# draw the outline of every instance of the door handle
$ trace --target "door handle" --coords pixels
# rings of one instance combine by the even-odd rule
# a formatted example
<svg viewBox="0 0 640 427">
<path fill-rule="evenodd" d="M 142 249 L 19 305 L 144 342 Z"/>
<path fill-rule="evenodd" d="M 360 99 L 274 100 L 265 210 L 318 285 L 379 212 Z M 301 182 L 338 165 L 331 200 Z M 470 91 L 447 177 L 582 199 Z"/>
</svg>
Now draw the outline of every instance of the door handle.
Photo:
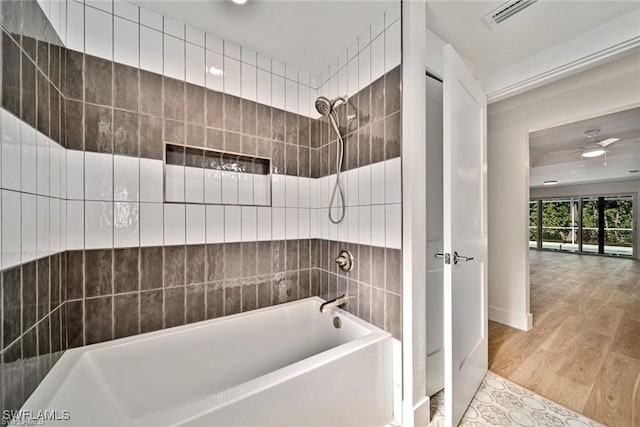
<svg viewBox="0 0 640 427">
<path fill-rule="evenodd" d="M 454 264 L 456 264 L 459 262 L 457 261 L 462 261 L 466 262 L 471 261 L 475 258 L 473 257 L 462 256 L 455 252 L 453 257 L 454 259 Z"/>
</svg>

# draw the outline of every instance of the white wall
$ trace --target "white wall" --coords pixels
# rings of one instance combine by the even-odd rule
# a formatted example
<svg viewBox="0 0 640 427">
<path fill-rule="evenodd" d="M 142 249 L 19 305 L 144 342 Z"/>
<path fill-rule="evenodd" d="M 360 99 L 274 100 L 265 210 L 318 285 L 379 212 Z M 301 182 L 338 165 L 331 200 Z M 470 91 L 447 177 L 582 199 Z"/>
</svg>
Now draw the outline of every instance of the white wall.
<svg viewBox="0 0 640 427">
<path fill-rule="evenodd" d="M 528 238 L 529 160 L 528 132 L 572 122 L 640 105 L 640 54 L 636 53 L 581 73 L 491 105 L 488 112 L 489 259 L 489 318 L 525 330 L 531 328 L 532 320 L 529 310 L 529 273 Z"/>
</svg>

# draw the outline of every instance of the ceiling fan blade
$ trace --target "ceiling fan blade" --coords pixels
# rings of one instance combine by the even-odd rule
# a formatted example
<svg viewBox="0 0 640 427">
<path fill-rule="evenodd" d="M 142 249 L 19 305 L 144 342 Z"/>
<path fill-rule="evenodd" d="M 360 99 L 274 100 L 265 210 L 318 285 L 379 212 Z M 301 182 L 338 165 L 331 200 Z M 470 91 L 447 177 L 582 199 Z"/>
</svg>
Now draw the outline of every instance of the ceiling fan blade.
<svg viewBox="0 0 640 427">
<path fill-rule="evenodd" d="M 621 138 L 609 138 L 607 139 L 596 143 L 599 145 L 604 148 L 605 148 L 621 140 L 619 139 Z"/>
</svg>

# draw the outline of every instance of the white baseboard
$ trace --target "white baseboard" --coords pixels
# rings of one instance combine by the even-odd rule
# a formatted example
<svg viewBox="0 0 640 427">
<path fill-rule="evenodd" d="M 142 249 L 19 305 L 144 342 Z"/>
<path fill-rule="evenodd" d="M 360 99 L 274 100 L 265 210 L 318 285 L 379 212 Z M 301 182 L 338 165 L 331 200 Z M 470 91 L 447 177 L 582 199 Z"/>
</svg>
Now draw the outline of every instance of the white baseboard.
<svg viewBox="0 0 640 427">
<path fill-rule="evenodd" d="M 526 315 L 512 312 L 495 307 L 488 306 L 488 315 L 489 319 L 524 331 L 529 331 L 532 327 L 533 321 L 531 312 Z"/>
</svg>

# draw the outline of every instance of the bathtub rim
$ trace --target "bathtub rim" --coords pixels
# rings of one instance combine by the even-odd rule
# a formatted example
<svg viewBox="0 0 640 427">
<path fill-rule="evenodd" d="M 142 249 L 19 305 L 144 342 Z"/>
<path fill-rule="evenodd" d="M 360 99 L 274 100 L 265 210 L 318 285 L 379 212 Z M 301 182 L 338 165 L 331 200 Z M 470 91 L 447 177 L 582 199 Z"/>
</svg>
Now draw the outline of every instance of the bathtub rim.
<svg viewBox="0 0 640 427">
<path fill-rule="evenodd" d="M 304 372 L 336 360 L 341 357 L 387 339 L 391 339 L 391 334 L 341 308 L 332 307 L 326 312 L 317 315 L 331 317 L 338 314 L 370 332 L 365 335 L 355 339 L 262 375 L 229 388 L 222 392 L 232 396 L 221 401 L 217 396 L 220 392 L 207 395 L 194 401 L 140 418 L 131 419 L 121 414 L 131 425 L 158 425 L 158 421 L 186 422 L 190 419 L 194 419 L 206 413 L 232 404 L 245 397 L 253 395 L 272 386 L 279 384 Z M 66 350 L 20 409 L 44 409 L 48 406 L 68 377 L 71 371 L 83 356 L 91 358 L 91 352 L 103 349 L 121 347 L 133 342 L 139 342 L 201 328 L 233 321 L 234 319 L 251 317 L 263 313 L 312 302 L 317 302 L 314 308 L 319 310 L 319 306 L 327 300 L 316 296 L 244 312 L 158 330 L 74 348 Z"/>
</svg>

